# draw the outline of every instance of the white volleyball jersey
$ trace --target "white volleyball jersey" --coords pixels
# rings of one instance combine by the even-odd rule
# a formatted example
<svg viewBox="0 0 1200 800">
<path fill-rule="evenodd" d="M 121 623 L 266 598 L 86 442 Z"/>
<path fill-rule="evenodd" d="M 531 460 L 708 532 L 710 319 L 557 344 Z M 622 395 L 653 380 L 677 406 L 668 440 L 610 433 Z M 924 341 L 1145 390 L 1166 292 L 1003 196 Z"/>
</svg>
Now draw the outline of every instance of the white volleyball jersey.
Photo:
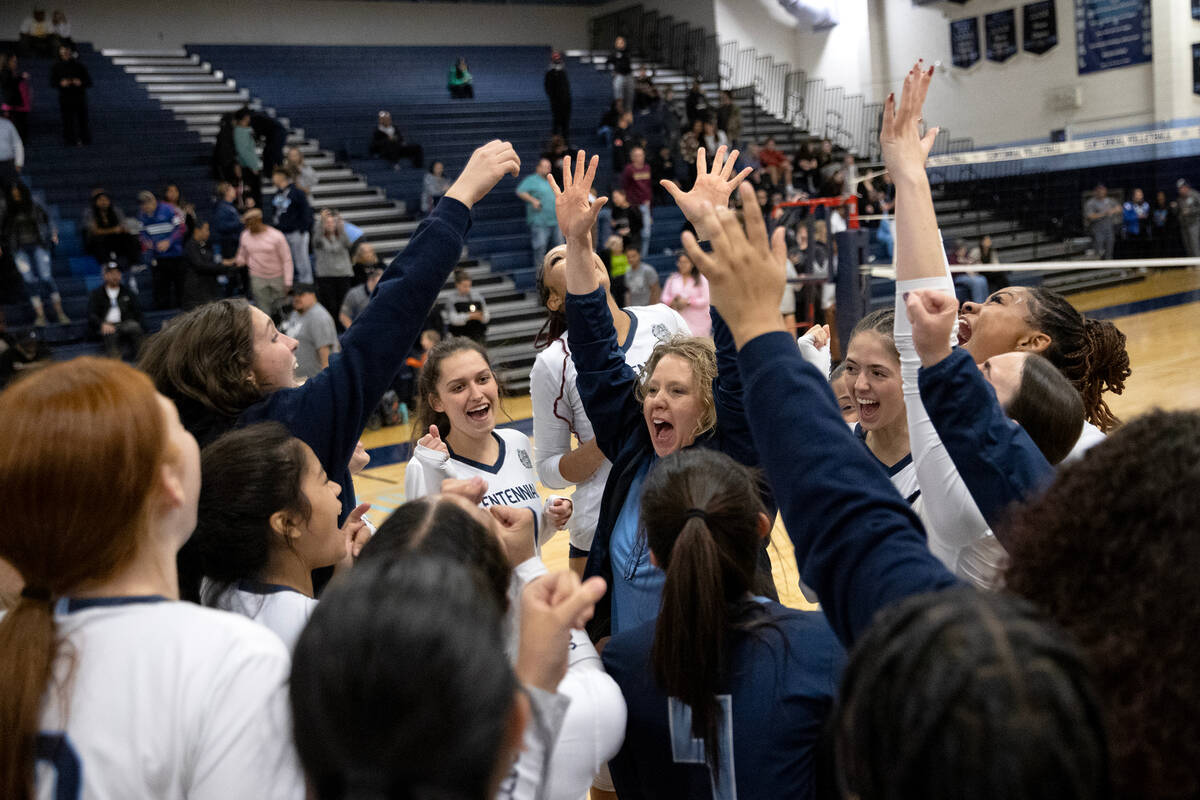
<svg viewBox="0 0 1200 800">
<path fill-rule="evenodd" d="M 54 667 L 54 680 L 46 693 L 37 745 L 36 794 L 39 800 L 155 798 L 161 800 L 227 800 L 238 797 L 303 799 L 306 795 L 303 778 L 293 749 L 286 685 L 290 668 L 289 656 L 279 638 L 263 627 L 233 614 L 157 597 L 62 599 L 54 607 L 58 633 L 66 642 Z"/>
<path fill-rule="evenodd" d="M 289 652 L 294 651 L 296 642 L 317 604 L 317 600 L 290 587 L 250 580 L 242 580 L 218 596 L 214 604 L 216 608 L 245 616 L 270 629 L 283 641 Z"/>
<path fill-rule="evenodd" d="M 576 384 L 576 372 L 565 333 L 538 354 L 530 374 L 530 387 L 533 410 L 537 471 L 542 483 L 553 490 L 571 486 L 559 473 L 558 463 L 572 448 L 572 433 L 582 443 L 595 438 L 594 431 L 584 409 Z M 624 350 L 626 363 L 639 373 L 657 344 L 678 334 L 691 335 L 687 324 L 679 313 L 664 304 L 623 309 L 630 316 L 631 326 Z M 589 550 L 598 518 L 603 491 L 611 466 L 605 459 L 599 469 L 588 479 L 577 484 L 573 495 L 574 511 L 568 526 L 572 545 L 582 550 Z"/>
</svg>

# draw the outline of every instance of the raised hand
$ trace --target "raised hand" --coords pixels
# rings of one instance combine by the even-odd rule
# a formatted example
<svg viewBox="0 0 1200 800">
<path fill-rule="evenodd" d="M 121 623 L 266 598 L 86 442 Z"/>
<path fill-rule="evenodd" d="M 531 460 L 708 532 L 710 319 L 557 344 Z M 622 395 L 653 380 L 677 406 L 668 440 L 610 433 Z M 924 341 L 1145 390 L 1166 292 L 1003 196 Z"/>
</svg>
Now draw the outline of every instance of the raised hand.
<svg viewBox="0 0 1200 800">
<path fill-rule="evenodd" d="M 602 578 L 594 577 L 582 583 L 572 572 L 561 572 L 540 576 L 524 589 L 521 600 L 519 649 L 514 671 L 521 682 L 553 693 L 566 673 L 568 660 L 569 630 L 582 628 L 592 616 L 595 604 L 604 594 L 607 585 Z"/>
<path fill-rule="evenodd" d="M 735 149 L 727 153 L 727 146 L 721 145 L 716 152 L 710 169 L 706 164 L 706 150 L 702 147 L 697 150 L 697 177 L 692 189 L 685 192 L 673 181 L 664 179 L 659 182 L 671 195 L 679 207 L 704 239 L 710 238 L 710 232 L 702 229 L 706 205 L 714 208 L 728 205 L 730 195 L 752 171 L 752 167 L 746 167 L 734 176 L 730 176 L 740 152 Z"/>
<path fill-rule="evenodd" d="M 951 353 L 951 335 L 957 322 L 959 307 L 956 296 L 934 289 L 920 289 L 906 293 L 903 299 L 912 328 L 913 343 L 923 365 L 927 367 L 937 364 Z"/>
<path fill-rule="evenodd" d="M 358 557 L 363 547 L 370 538 L 372 533 L 363 517 L 372 506 L 368 503 L 362 503 L 355 508 L 347 518 L 341 529 L 346 541 L 346 556 L 339 566 L 348 566 L 352 564 L 354 559 Z"/>
<path fill-rule="evenodd" d="M 470 208 L 481 199 L 507 174 L 519 176 L 521 162 L 513 147 L 508 141 L 493 140 L 474 151 L 459 177 L 447 191 L 445 196 L 454 198 Z"/>
<path fill-rule="evenodd" d="M 587 243 L 590 249 L 590 233 L 595 225 L 599 211 L 607 203 L 608 197 L 599 197 L 594 201 L 590 200 L 591 189 L 598 167 L 599 157 L 594 155 L 585 166 L 586 153 L 579 149 L 572 174 L 572 158 L 566 155 L 563 160 L 561 189 L 551 174 L 549 180 L 555 194 L 555 210 L 560 230 L 568 242 Z"/>
<path fill-rule="evenodd" d="M 884 104 L 880 138 L 885 165 L 896 182 L 919 175 L 924 176 L 924 165 L 938 133 L 938 127 L 930 128 L 922 138 L 920 131 L 923 104 L 926 98 L 933 73 L 933 66 L 926 70 L 922 61 L 918 61 L 905 77 L 902 93 L 898 107 L 894 93 L 890 94 Z"/>
<path fill-rule="evenodd" d="M 769 239 L 753 187 L 744 182 L 740 187 L 745 219 L 744 230 L 733 211 L 725 207 L 706 207 L 702 219 L 712 245 L 712 254 L 706 253 L 700 248 L 695 236 L 685 232 L 681 240 L 689 256 L 709 281 L 711 302 L 717 307 L 728 326 L 739 348 L 759 334 L 785 330 L 779 308 L 786 283 L 786 244 L 782 225 Z"/>
<path fill-rule="evenodd" d="M 536 551 L 536 512 L 526 507 L 497 506 L 488 506 L 488 511 L 497 523 L 497 533 L 508 559 L 509 564 L 513 568 L 533 557 Z"/>
<path fill-rule="evenodd" d="M 454 494 L 464 498 L 474 505 L 480 504 L 486 494 L 488 486 L 483 477 L 475 476 L 468 479 L 447 478 L 442 481 L 440 488 L 441 494 Z"/>
<path fill-rule="evenodd" d="M 440 438 L 440 434 L 436 425 L 430 425 L 428 433 L 417 441 L 417 445 L 449 456 L 448 448 L 444 441 Z"/>
<path fill-rule="evenodd" d="M 565 528 L 571 517 L 573 512 L 573 503 L 571 499 L 563 497 L 555 497 L 546 505 L 546 512 L 551 521 L 554 525 L 556 530 L 561 530 Z"/>
</svg>

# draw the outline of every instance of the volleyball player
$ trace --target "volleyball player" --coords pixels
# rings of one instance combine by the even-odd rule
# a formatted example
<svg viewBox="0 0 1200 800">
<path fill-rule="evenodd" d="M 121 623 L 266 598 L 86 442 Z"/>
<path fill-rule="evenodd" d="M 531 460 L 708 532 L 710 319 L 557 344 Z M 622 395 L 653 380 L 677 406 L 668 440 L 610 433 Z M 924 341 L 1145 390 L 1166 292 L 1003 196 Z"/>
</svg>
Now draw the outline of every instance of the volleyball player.
<svg viewBox="0 0 1200 800">
<path fill-rule="evenodd" d="M 285 693 L 289 655 L 276 636 L 246 619 L 177 601 L 176 554 L 195 526 L 201 477 L 198 446 L 169 401 L 156 393 L 148 377 L 115 360 L 80 358 L 40 370 L 0 394 L 0 457 L 0 555 L 19 571 L 24 584 L 19 601 L 0 622 L 0 796 L 17 800 L 39 797 L 149 797 L 182 800 L 227 800 L 232 797 L 304 798 L 305 791 L 292 749 Z"/>
</svg>

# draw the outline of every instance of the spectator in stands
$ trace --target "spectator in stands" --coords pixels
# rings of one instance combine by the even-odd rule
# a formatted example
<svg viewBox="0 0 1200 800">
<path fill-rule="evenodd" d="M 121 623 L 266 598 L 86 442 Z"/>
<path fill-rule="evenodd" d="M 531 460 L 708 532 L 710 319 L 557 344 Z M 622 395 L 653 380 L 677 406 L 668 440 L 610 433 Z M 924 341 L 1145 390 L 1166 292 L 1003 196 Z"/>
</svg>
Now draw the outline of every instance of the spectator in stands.
<svg viewBox="0 0 1200 800">
<path fill-rule="evenodd" d="M 669 276 L 662 289 L 661 302 L 676 310 L 685 319 L 692 336 L 711 336 L 711 323 L 708 281 L 698 271 L 688 255 L 682 249 L 676 256 L 676 271 Z"/>
<path fill-rule="evenodd" d="M 621 114 L 616 128 L 612 131 L 612 157 L 613 171 L 618 174 L 622 171 L 629 162 L 629 154 L 635 143 L 635 134 L 633 128 L 633 113 L 626 111 Z"/>
<path fill-rule="evenodd" d="M 968 261 L 973 264 L 996 264 L 1000 263 L 999 255 L 993 244 L 991 236 L 986 234 L 980 238 L 979 244 L 970 251 Z M 990 271 L 983 274 L 987 281 L 989 295 L 1004 288 L 1010 284 L 1008 273 L 1004 271 Z"/>
<path fill-rule="evenodd" d="M 614 233 L 605 240 L 605 249 L 601 254 L 601 259 L 605 266 L 610 280 L 610 290 L 614 298 L 620 304 L 624 304 L 627 299 L 626 275 L 629 269 L 629 262 L 625 255 L 625 245 L 621 236 Z"/>
<path fill-rule="evenodd" d="M 681 136 L 679 144 L 679 150 L 687 172 L 686 185 L 681 188 L 689 189 L 694 184 L 697 174 L 697 151 L 702 144 L 703 124 L 702 120 L 695 120 L 690 123 L 690 128 Z"/>
<path fill-rule="evenodd" d="M 569 130 L 572 100 L 569 78 L 565 67 L 565 60 L 562 53 L 556 50 L 551 53 L 551 63 L 544 76 L 544 89 L 550 104 L 552 116 L 552 134 L 561 136 L 568 141 L 570 134 Z"/>
<path fill-rule="evenodd" d="M 174 206 L 184 215 L 186 227 L 185 240 L 191 236 L 196 224 L 197 218 L 194 204 L 185 199 L 182 194 L 178 183 L 170 182 L 164 188 L 162 195 L 164 202 Z"/>
<path fill-rule="evenodd" d="M 225 113 L 220 116 L 218 131 L 211 158 L 211 177 L 215 180 L 228 182 L 232 184 L 240 184 L 240 172 L 238 164 L 238 156 L 235 144 L 234 121 L 234 113 Z"/>
<path fill-rule="evenodd" d="M 1115 239 L 1114 227 L 1122 212 L 1121 206 L 1112 198 L 1108 196 L 1105 184 L 1097 184 L 1092 196 L 1084 206 L 1084 217 L 1090 230 L 1097 259 L 1105 260 L 1112 259 Z"/>
<path fill-rule="evenodd" d="M 761 162 L 772 186 L 790 186 L 792 182 L 792 164 L 785 154 L 778 150 L 774 137 L 768 137 L 760 151 Z"/>
<path fill-rule="evenodd" d="M 717 128 L 725 133 L 730 144 L 734 146 L 741 139 L 742 121 L 740 108 L 733 100 L 732 94 L 727 90 L 721 90 L 719 97 L 719 102 L 716 115 Z"/>
<path fill-rule="evenodd" d="M 353 284 L 354 274 L 349 249 L 351 244 L 340 216 L 327 208 L 321 211 L 313 227 L 312 238 L 315 261 L 314 267 L 318 299 L 332 317 L 336 317 L 342 306 L 345 297 Z"/>
<path fill-rule="evenodd" d="M 264 174 L 271 174 L 275 168 L 283 162 L 283 149 L 286 143 L 287 131 L 278 120 L 261 111 L 252 111 L 244 106 L 245 111 L 250 111 L 250 125 L 255 137 L 262 141 L 262 170 Z"/>
<path fill-rule="evenodd" d="M 631 150 L 630 157 L 631 161 L 623 170 L 621 176 L 621 186 L 631 206 L 636 207 L 641 216 L 641 253 L 644 258 L 648 254 L 652 226 L 651 207 L 652 194 L 651 169 L 645 158 L 645 150 L 639 146 Z"/>
<path fill-rule="evenodd" d="M 420 207 L 422 214 L 429 214 L 437 203 L 450 187 L 451 181 L 444 175 L 444 165 L 442 161 L 436 160 L 431 163 L 429 170 L 424 176 Z"/>
<path fill-rule="evenodd" d="M 58 91 L 64 142 L 69 146 L 78 146 L 89 145 L 91 141 L 86 92 L 93 84 L 90 74 L 87 69 L 75 56 L 70 47 L 62 46 L 58 49 L 59 56 L 51 71 L 49 84 Z"/>
<path fill-rule="evenodd" d="M 634 104 L 632 110 L 638 115 L 648 113 L 660 102 L 658 91 L 653 82 L 653 72 L 644 66 L 639 71 L 635 81 Z"/>
<path fill-rule="evenodd" d="M 566 139 L 560 135 L 553 135 L 547 142 L 541 154 L 541 158 L 547 158 L 551 163 L 551 174 L 557 174 L 561 173 L 562 166 L 564 157 L 569 154 L 569 148 Z"/>
<path fill-rule="evenodd" d="M 35 327 L 47 325 L 42 296 L 43 292 L 48 295 L 59 323 L 67 325 L 71 321 L 63 311 L 61 297 L 52 276 L 51 248 L 58 243 L 57 231 L 45 209 L 32 199 L 27 185 L 19 181 L 12 184 L 8 191 L 8 201 L 0 228 L 0 246 L 12 256 L 19 272 L 26 285 L 35 314 Z"/>
<path fill-rule="evenodd" d="M 848 188 L 847 175 L 844 169 L 839 167 L 830 171 L 818 190 L 818 196 L 835 198 L 847 196 Z"/>
<path fill-rule="evenodd" d="M 100 263 L 115 261 L 125 267 L 140 261 L 141 247 L 138 238 L 129 231 L 122 211 L 112 203 L 111 196 L 103 189 L 93 190 L 91 201 L 82 221 L 82 232 L 86 252 L 91 255 Z"/>
<path fill-rule="evenodd" d="M 711 115 L 711 110 L 700 77 L 694 79 L 685 101 L 686 118 L 689 125 L 697 121 L 707 121 Z"/>
<path fill-rule="evenodd" d="M 0 190 L 4 189 L 17 181 L 24 166 L 24 147 L 19 131 L 11 121 L 0 115 Z"/>
<path fill-rule="evenodd" d="M 615 188 L 611 193 L 610 205 L 612 206 L 610 214 L 612 233 L 620 237 L 622 241 L 622 253 L 625 247 L 634 247 L 641 250 L 643 218 L 639 210 L 632 207 L 623 189 Z"/>
<path fill-rule="evenodd" d="M 51 22 L 56 46 L 66 45 L 74 49 L 74 44 L 71 25 L 66 15 L 62 10 L 57 9 L 52 12 Z"/>
<path fill-rule="evenodd" d="M 834 157 L 833 148 L 833 144 L 830 139 L 826 138 L 821 141 L 818 151 L 815 154 L 819 168 L 824 168 L 832 162 Z"/>
<path fill-rule="evenodd" d="M 409 158 L 414 168 L 422 168 L 424 163 L 423 156 L 423 149 L 420 144 L 406 143 L 404 136 L 394 125 L 389 111 L 379 111 L 377 126 L 373 133 L 370 148 L 370 153 L 383 158 L 392 163 L 394 169 L 399 169 L 399 160 L 403 158 Z"/>
<path fill-rule="evenodd" d="M 376 263 L 364 268 L 366 275 L 366 280 L 350 289 L 345 296 L 339 311 L 339 320 L 343 327 L 347 329 L 351 326 L 353 322 L 367 305 L 371 296 L 383 273 L 384 269 L 382 264 Z"/>
<path fill-rule="evenodd" d="M 35 9 L 22 23 L 20 27 L 20 43 L 23 50 L 27 53 L 43 57 L 50 57 L 54 51 L 54 33 L 52 23 L 47 19 L 45 10 Z"/>
<path fill-rule="evenodd" d="M 292 297 L 292 309 L 282 329 L 285 334 L 297 340 L 295 355 L 297 366 L 295 372 L 297 379 L 306 380 L 314 377 L 328 366 L 331 355 L 339 350 L 336 327 L 332 315 L 317 301 L 316 286 L 310 283 L 297 283 L 294 287 Z"/>
<path fill-rule="evenodd" d="M 1185 179 L 1178 179 L 1177 184 L 1178 198 L 1177 202 L 1178 218 L 1186 256 L 1190 258 L 1200 257 L 1200 200 L 1193 189 Z"/>
<path fill-rule="evenodd" d="M 1127 246 L 1128 256 L 1133 257 L 1145 256 L 1147 252 L 1147 247 L 1150 237 L 1150 205 L 1145 199 L 1143 190 L 1139 188 L 1134 188 L 1131 194 L 1131 198 L 1122 205 L 1123 237 Z"/>
<path fill-rule="evenodd" d="M 262 208 L 262 177 L 263 161 L 258 154 L 251 122 L 252 116 L 248 108 L 243 107 L 234 114 L 233 140 L 236 157 L 236 173 L 242 183 L 244 192 L 253 202 L 253 207 Z"/>
<path fill-rule="evenodd" d="M 249 282 L 249 297 L 265 313 L 272 316 L 277 313 L 282 302 L 292 287 L 294 267 L 291 258 L 291 251 L 283 234 L 264 223 L 261 209 L 252 209 L 243 214 L 242 221 L 245 226 L 239 240 L 239 246 L 235 260 L 237 265 L 248 268 Z"/>
<path fill-rule="evenodd" d="M 238 240 L 243 229 L 241 214 L 236 206 L 237 194 L 237 187 L 230 182 L 219 182 L 216 188 L 217 197 L 214 207 L 211 226 L 216 248 L 223 260 L 231 260 L 238 250 Z"/>
<path fill-rule="evenodd" d="M 715 153 L 717 148 L 723 146 L 728 146 L 730 142 L 726 133 L 722 130 L 718 129 L 715 122 L 711 120 L 708 120 L 703 123 L 702 142 L 708 153 Z"/>
<path fill-rule="evenodd" d="M 297 283 L 312 283 L 313 275 L 309 254 L 310 234 L 312 229 L 314 216 L 306 193 L 293 184 L 286 169 L 278 167 L 272 172 L 272 181 L 276 189 L 272 202 L 274 211 L 273 226 L 284 234 L 290 249 Z"/>
<path fill-rule="evenodd" d="M 1166 191 L 1157 191 L 1151 214 L 1151 236 L 1154 241 L 1153 250 L 1155 257 L 1159 258 L 1166 257 L 1172 250 L 1171 242 L 1176 238 L 1169 229 L 1177 224 L 1176 210 L 1174 205 L 1167 198 Z"/>
<path fill-rule="evenodd" d="M 612 93 L 613 99 L 622 101 L 624 110 L 632 110 L 634 101 L 634 93 L 635 89 L 632 74 L 632 65 L 630 57 L 627 51 L 627 44 L 624 36 L 617 36 L 614 42 L 614 48 L 608 59 L 607 65 L 612 69 Z"/>
<path fill-rule="evenodd" d="M 625 280 L 627 295 L 625 304 L 629 306 L 643 306 L 656 304 L 660 301 L 661 291 L 657 271 L 647 263 L 642 260 L 639 248 L 626 246 L 625 255 L 629 265 Z"/>
<path fill-rule="evenodd" d="M 153 280 L 153 296 L 156 310 L 179 308 L 181 299 L 183 257 L 183 246 L 186 230 L 186 221 L 181 211 L 170 204 L 159 202 L 152 192 L 143 190 L 137 194 L 140 210 L 137 218 L 142 228 L 140 237 L 143 252 L 151 267 Z"/>
<path fill-rule="evenodd" d="M 211 236 L 211 226 L 207 220 L 198 220 L 191 237 L 184 246 L 184 269 L 182 283 L 182 309 L 187 310 L 225 297 L 226 293 L 222 278 L 227 279 L 233 268 L 233 259 L 228 259 L 228 265 L 215 250 Z"/>
<path fill-rule="evenodd" d="M 459 56 L 454 65 L 449 71 L 447 85 L 451 98 L 458 99 L 470 99 L 474 97 L 473 80 L 465 58 Z"/>
<path fill-rule="evenodd" d="M 0 312 L 0 389 L 4 388 L 17 374 L 38 368 L 50 360 L 52 356 L 51 350 L 39 336 L 36 329 L 29 329 L 19 338 L 8 332 L 4 316 Z M 0 560 L 0 573 L 7 568 L 6 562 Z M 0 596 L 0 607 L 4 599 Z"/>
<path fill-rule="evenodd" d="M 386 266 L 378 256 L 370 242 L 360 241 L 352 247 L 352 259 L 356 285 L 366 281 L 368 272 L 372 268 L 384 269 Z"/>
<path fill-rule="evenodd" d="M 535 271 L 539 268 L 548 249 L 562 243 L 562 239 L 555 214 L 555 195 L 548 179 L 551 169 L 551 163 L 546 157 L 538 161 L 535 173 L 524 178 L 517 187 L 516 194 L 525 203 L 526 221 L 530 229 L 530 240 L 533 253 L 533 263 Z"/>
<path fill-rule="evenodd" d="M 28 120 L 31 109 L 32 93 L 29 73 L 20 71 L 17 53 L 3 55 L 3 65 L 0 69 L 0 111 L 12 122 L 24 143 L 28 143 Z"/>
<path fill-rule="evenodd" d="M 954 286 L 963 300 L 978 304 L 984 303 L 988 295 L 988 287 L 986 277 L 974 271 L 954 271 L 952 274 Z M 966 242 L 959 239 L 954 245 L 952 253 L 948 257 L 949 264 L 965 266 L 973 263 Z"/>
<path fill-rule="evenodd" d="M 651 181 L 653 192 L 653 200 L 655 204 L 665 204 L 671 200 L 666 190 L 662 188 L 661 181 L 666 180 L 677 182 L 681 179 L 677 170 L 677 162 L 670 146 L 665 143 L 659 149 L 657 155 L 651 159 Z"/>
<path fill-rule="evenodd" d="M 450 336 L 464 336 L 482 344 L 486 343 L 487 326 L 490 321 L 490 312 L 481 293 L 473 289 L 471 276 L 465 269 L 459 268 L 454 271 L 455 293 L 450 296 L 446 302 L 446 314 Z"/>
<path fill-rule="evenodd" d="M 127 359 L 136 359 L 144 334 L 144 323 L 142 311 L 136 295 L 123 285 L 120 265 L 115 262 L 107 262 L 103 268 L 103 285 L 92 291 L 89 296 L 88 311 L 89 328 L 93 336 L 101 339 L 107 356 L 111 358 L 122 358 L 124 349 Z"/>
<path fill-rule="evenodd" d="M 288 148 L 285 161 L 285 165 L 292 183 L 307 194 L 311 194 L 313 188 L 318 184 L 319 180 L 316 170 L 305 162 L 304 156 L 299 147 L 293 147 Z"/>
</svg>

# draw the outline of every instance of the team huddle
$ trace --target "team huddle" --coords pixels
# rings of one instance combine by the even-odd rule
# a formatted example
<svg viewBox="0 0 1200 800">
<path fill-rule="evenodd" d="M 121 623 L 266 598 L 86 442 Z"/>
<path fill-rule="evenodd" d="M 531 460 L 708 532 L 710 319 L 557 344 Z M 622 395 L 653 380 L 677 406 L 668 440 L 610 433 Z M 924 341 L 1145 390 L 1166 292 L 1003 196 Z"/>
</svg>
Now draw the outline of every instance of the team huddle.
<svg viewBox="0 0 1200 800">
<path fill-rule="evenodd" d="M 405 473 L 406 501 L 374 530 L 351 479 L 369 461 L 357 439 L 399 370 L 461 254 L 473 206 L 522 163 L 506 141 L 483 145 L 384 274 L 327 368 L 297 386 L 293 341 L 258 307 L 226 299 L 186 312 L 145 343 L 137 367 L 86 357 L 36 371 L 0 394 L 0 564 L 7 610 L 0 619 L 0 790 L 2 798 L 553 798 L 998 798 L 1168 798 L 1200 795 L 1200 696 L 1190 638 L 1200 621 L 1194 578 L 1200 555 L 1189 497 L 1200 482 L 1200 414 L 1157 412 L 1120 425 L 1103 399 L 1131 373 L 1122 335 L 1111 323 L 1088 320 L 1052 291 L 1010 286 L 979 304 L 957 302 L 924 165 L 937 130 L 921 133 L 921 111 L 933 72 L 917 64 L 884 108 L 881 149 L 896 186 L 896 301 L 857 323 L 834 370 L 827 327 L 793 338 L 779 310 L 787 285 L 785 231 L 770 233 L 735 151 L 699 152 L 695 186 L 670 192 L 690 224 L 682 249 L 711 286 L 711 336 L 694 336 L 679 311 L 664 305 L 622 308 L 595 247 L 597 156 L 567 157 L 553 188 L 562 244 L 545 254 L 537 285 L 550 319 L 531 377 L 535 437 L 497 425 L 502 391 L 484 345 L 453 336 L 431 347 L 417 380 L 413 451 Z M 819 612 L 780 605 L 767 544 L 778 516 Z M 549 572 L 541 547 L 559 530 L 569 530 L 571 571 Z"/>
</svg>

